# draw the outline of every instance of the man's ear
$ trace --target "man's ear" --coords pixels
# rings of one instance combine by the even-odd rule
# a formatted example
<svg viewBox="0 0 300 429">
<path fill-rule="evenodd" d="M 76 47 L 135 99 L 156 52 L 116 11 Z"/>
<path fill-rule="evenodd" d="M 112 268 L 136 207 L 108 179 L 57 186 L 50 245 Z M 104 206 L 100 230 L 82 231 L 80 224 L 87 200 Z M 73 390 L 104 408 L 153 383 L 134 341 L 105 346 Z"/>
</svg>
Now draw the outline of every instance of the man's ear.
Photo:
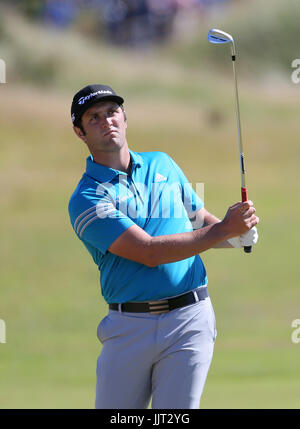
<svg viewBox="0 0 300 429">
<path fill-rule="evenodd" d="M 73 126 L 73 129 L 76 135 L 82 140 L 86 143 L 87 140 L 84 133 L 83 132 L 79 127 Z"/>
<path fill-rule="evenodd" d="M 124 120 L 125 124 L 125 128 L 127 128 L 127 118 L 126 113 L 124 109 L 122 109 L 123 113 Z"/>
</svg>

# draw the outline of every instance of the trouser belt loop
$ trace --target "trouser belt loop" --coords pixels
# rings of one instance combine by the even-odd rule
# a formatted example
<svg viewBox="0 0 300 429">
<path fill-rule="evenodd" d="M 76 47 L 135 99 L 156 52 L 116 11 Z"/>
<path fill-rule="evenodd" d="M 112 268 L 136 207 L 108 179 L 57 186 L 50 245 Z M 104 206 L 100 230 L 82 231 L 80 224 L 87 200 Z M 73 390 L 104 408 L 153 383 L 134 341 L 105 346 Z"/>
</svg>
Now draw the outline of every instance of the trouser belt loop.
<svg viewBox="0 0 300 429">
<path fill-rule="evenodd" d="M 196 302 L 199 302 L 199 298 L 197 292 L 195 291 L 193 291 L 194 297 Z"/>
</svg>

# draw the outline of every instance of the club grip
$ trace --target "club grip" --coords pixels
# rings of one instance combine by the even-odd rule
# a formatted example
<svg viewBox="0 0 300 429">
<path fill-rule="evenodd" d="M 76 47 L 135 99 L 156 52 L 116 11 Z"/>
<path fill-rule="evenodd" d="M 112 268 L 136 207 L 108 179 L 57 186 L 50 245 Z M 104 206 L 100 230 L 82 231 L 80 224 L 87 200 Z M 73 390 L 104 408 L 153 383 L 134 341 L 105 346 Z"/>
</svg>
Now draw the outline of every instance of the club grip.
<svg viewBox="0 0 300 429">
<path fill-rule="evenodd" d="M 242 202 L 243 202 L 248 200 L 247 193 L 247 189 L 243 187 L 241 188 Z M 247 253 L 251 253 L 252 251 L 252 246 L 244 246 L 244 252 Z"/>
<path fill-rule="evenodd" d="M 248 200 L 247 193 L 247 189 L 243 187 L 241 188 L 242 202 L 244 202 Z"/>
</svg>

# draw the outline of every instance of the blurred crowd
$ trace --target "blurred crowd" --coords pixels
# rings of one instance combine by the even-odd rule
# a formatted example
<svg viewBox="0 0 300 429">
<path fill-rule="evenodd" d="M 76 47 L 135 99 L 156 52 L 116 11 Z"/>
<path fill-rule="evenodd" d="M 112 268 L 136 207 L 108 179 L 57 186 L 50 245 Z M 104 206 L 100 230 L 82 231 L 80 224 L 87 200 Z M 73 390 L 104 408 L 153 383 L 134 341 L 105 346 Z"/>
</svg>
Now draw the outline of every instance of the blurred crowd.
<svg viewBox="0 0 300 429">
<path fill-rule="evenodd" d="M 104 28 L 104 32 L 111 42 L 120 45 L 135 46 L 151 44 L 162 41 L 168 38 L 172 33 L 174 22 L 177 15 L 182 9 L 193 8 L 198 13 L 205 13 L 205 11 L 213 6 L 229 1 L 230 0 L 48 0 L 44 1 L 36 0 L 14 0 L 9 3 L 14 3 L 21 7 L 31 17 L 40 19 L 49 25 L 62 28 L 65 28 L 73 24 L 76 20 L 80 19 L 80 15 L 88 10 L 93 13 L 99 23 L 99 28 Z"/>
</svg>

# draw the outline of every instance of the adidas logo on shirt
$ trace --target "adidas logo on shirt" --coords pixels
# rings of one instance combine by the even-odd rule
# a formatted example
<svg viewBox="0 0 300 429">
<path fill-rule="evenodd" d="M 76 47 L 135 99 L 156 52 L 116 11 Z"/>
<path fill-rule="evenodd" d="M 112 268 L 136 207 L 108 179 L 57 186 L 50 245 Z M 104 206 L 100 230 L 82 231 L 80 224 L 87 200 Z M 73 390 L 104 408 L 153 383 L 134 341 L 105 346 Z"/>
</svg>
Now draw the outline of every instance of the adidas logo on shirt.
<svg viewBox="0 0 300 429">
<path fill-rule="evenodd" d="M 160 182 L 168 180 L 166 179 L 168 178 L 158 173 L 156 173 L 155 177 L 154 182 Z"/>
</svg>

